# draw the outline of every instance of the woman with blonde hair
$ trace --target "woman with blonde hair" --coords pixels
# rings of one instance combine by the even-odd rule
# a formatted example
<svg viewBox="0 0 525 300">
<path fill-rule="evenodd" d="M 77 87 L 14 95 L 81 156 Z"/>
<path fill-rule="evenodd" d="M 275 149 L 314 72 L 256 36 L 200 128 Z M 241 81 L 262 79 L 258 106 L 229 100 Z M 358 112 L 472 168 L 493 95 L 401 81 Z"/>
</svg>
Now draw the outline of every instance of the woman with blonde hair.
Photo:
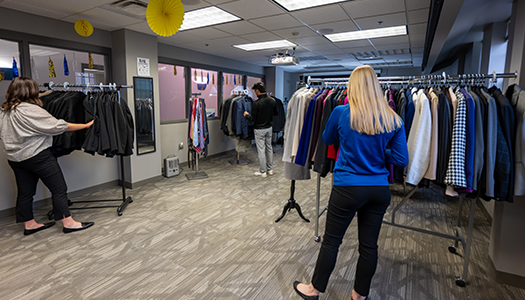
<svg viewBox="0 0 525 300">
<path fill-rule="evenodd" d="M 66 131 L 75 131 L 90 127 L 94 121 L 83 124 L 68 123 L 64 120 L 57 119 L 42 108 L 42 102 L 39 98 L 39 90 L 38 85 L 34 80 L 24 77 L 16 77 L 10 84 L 6 93 L 6 101 L 0 105 L 0 139 L 4 146 L 9 165 L 14 172 L 17 186 L 16 221 L 24 223 L 24 235 L 29 235 L 51 227 L 56 223 L 52 222 L 43 224 L 35 221 L 33 214 L 33 197 L 36 192 L 37 185 L 39 178 L 48 188 L 52 194 L 53 212 L 56 220 L 61 220 L 64 226 L 63 232 L 68 233 L 85 229 L 92 226 L 94 222 L 78 222 L 73 219 L 68 208 L 67 197 L 67 186 L 63 174 L 55 156 L 50 152 L 54 135 L 58 135 Z"/>
<path fill-rule="evenodd" d="M 378 256 L 377 251 L 377 242 L 383 218 L 391 198 L 388 180 L 389 173 L 385 165 L 390 163 L 404 168 L 408 163 L 408 152 L 404 127 L 401 119 L 389 106 L 383 96 L 375 71 L 368 65 L 357 67 L 352 73 L 348 83 L 348 105 L 336 107 L 331 114 L 323 134 L 323 141 L 328 145 L 340 142 L 339 154 L 333 171 L 334 181 L 328 207 L 324 236 L 311 283 L 308 285 L 295 281 L 294 289 L 303 299 L 314 300 L 319 298 L 319 293 L 325 292 L 329 278 L 335 266 L 339 247 L 346 231 L 357 212 L 359 253 L 352 296 L 352 300 L 363 300 L 368 298 L 371 281 L 376 269 Z"/>
</svg>

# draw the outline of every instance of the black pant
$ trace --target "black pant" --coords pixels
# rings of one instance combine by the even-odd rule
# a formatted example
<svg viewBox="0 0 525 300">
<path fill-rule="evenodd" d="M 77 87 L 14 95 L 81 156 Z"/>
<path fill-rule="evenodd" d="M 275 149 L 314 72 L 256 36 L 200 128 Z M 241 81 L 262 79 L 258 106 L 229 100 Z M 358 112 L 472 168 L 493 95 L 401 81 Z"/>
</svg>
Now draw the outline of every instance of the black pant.
<svg viewBox="0 0 525 300">
<path fill-rule="evenodd" d="M 354 289 L 361 295 L 366 297 L 369 293 L 371 281 L 376 269 L 378 256 L 377 251 L 377 242 L 382 223 L 383 217 L 390 202 L 391 197 L 389 187 L 385 186 L 355 187 L 347 187 L 333 186 L 328 206 L 325 231 L 321 247 L 312 280 L 313 285 L 319 292 L 325 292 L 329 278 L 335 266 L 338 251 L 346 231 L 357 211 L 358 218 L 359 257 L 356 271 Z"/>
<path fill-rule="evenodd" d="M 24 222 L 34 219 L 33 212 L 33 197 L 36 191 L 38 180 L 41 179 L 44 184 L 50 191 L 52 196 L 53 210 L 56 221 L 70 216 L 67 200 L 67 186 L 60 167 L 56 158 L 52 154 L 51 149 L 46 149 L 35 156 L 26 160 L 19 162 L 7 161 L 15 174 L 17 187 L 16 222 Z"/>
</svg>

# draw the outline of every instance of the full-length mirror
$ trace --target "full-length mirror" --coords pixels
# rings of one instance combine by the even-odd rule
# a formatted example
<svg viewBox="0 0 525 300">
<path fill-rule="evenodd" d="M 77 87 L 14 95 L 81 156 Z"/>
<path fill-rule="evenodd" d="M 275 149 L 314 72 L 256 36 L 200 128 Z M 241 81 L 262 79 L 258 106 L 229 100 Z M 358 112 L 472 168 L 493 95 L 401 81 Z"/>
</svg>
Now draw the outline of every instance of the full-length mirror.
<svg viewBox="0 0 525 300">
<path fill-rule="evenodd" d="M 153 152 L 156 150 L 155 143 L 155 128 L 154 113 L 153 90 L 153 78 L 135 77 L 133 79 L 134 93 L 135 115 L 137 150 L 137 155 Z"/>
</svg>

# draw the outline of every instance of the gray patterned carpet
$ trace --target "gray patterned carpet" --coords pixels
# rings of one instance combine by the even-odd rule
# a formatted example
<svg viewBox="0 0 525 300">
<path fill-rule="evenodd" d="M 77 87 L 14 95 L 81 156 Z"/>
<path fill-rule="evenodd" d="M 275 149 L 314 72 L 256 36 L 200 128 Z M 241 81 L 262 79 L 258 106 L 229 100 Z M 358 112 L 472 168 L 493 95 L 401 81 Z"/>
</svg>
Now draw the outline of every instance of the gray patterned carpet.
<svg viewBox="0 0 525 300">
<path fill-rule="evenodd" d="M 72 210 L 75 219 L 82 221 L 95 221 L 95 226 L 82 232 L 63 234 L 61 224 L 30 236 L 22 236 L 23 225 L 15 223 L 14 217 L 0 218 L 0 299 L 258 299 L 301 299 L 292 291 L 293 280 L 309 281 L 315 264 L 319 244 L 314 241 L 316 180 L 297 181 L 295 197 L 311 223 L 303 222 L 293 209 L 279 223 L 275 223 L 289 197 L 290 182 L 282 177 L 281 148 L 276 148 L 274 176 L 263 179 L 252 175 L 259 168 L 254 150 L 240 155 L 249 165 L 229 165 L 228 160 L 236 156 L 232 152 L 200 161 L 200 169 L 210 176 L 206 179 L 188 181 L 185 175 L 190 172 L 187 168 L 179 175 L 127 191 L 134 199 L 120 218 L 114 209 Z M 488 251 L 490 224 L 478 208 L 476 218 L 467 288 L 457 287 L 453 278 L 462 272 L 462 249 L 455 255 L 448 252 L 449 240 L 385 225 L 379 238 L 380 254 L 378 269 L 373 281 L 370 299 L 375 300 L 396 300 L 525 299 L 525 290 L 496 283 L 490 273 Z M 399 222 L 452 234 L 457 210 L 457 200 L 444 198 L 441 191 L 433 188 L 420 190 L 399 213 Z M 320 298 L 336 300 L 350 299 L 357 257 L 356 222 L 348 231 L 326 293 Z M 114 187 L 71 200 L 120 198 L 121 189 Z M 322 180 L 322 207 L 327 203 L 331 181 L 329 177 Z M 393 185 L 393 203 L 399 202 L 403 186 Z M 38 221 L 45 221 L 47 209 L 34 212 Z M 325 216 L 321 216 L 321 234 Z M 464 210 L 466 224 L 467 206 Z"/>
</svg>

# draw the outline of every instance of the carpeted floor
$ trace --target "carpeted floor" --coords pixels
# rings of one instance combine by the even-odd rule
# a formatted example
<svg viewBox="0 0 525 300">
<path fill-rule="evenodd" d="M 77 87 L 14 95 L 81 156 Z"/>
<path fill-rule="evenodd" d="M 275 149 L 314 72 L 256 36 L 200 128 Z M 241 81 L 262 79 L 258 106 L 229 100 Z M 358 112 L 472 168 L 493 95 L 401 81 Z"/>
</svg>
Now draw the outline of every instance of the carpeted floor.
<svg viewBox="0 0 525 300">
<path fill-rule="evenodd" d="M 200 169 L 208 174 L 209 178 L 189 181 L 184 174 L 191 172 L 187 168 L 179 175 L 127 191 L 134 200 L 119 218 L 114 209 L 72 210 L 73 216 L 79 221 L 95 221 L 95 226 L 81 232 L 63 234 L 61 224 L 29 236 L 22 236 L 23 225 L 15 223 L 14 217 L 0 218 L 0 299 L 238 299 L 301 299 L 292 291 L 293 280 L 310 281 L 320 244 L 314 241 L 316 180 L 315 172 L 310 181 L 296 181 L 295 198 L 311 223 L 304 222 L 293 209 L 278 223 L 274 223 L 289 198 L 290 182 L 282 176 L 281 148 L 276 148 L 274 176 L 262 179 L 252 175 L 258 168 L 257 156 L 254 150 L 240 155 L 249 165 L 232 165 L 227 162 L 236 156 L 233 152 L 200 160 Z M 495 282 L 489 271 L 490 260 L 488 254 L 490 223 L 478 207 L 476 215 L 467 288 L 456 287 L 454 276 L 462 273 L 464 251 L 460 247 L 455 255 L 447 250 L 449 240 L 384 224 L 379 240 L 380 252 L 378 268 L 372 284 L 370 300 L 402 300 L 525 299 L 525 290 Z M 444 197 L 441 189 L 420 189 L 398 213 L 400 223 L 453 234 L 458 200 Z M 356 222 L 353 222 L 346 236 L 326 293 L 320 299 L 344 300 L 350 299 L 357 257 Z M 121 197 L 121 188 L 115 187 L 72 199 L 73 201 Z M 321 180 L 321 206 L 326 206 L 330 189 L 331 175 Z M 392 185 L 393 201 L 385 219 L 390 215 L 393 205 L 401 199 L 403 186 Z M 45 221 L 47 209 L 35 211 L 37 221 Z M 466 225 L 470 201 L 463 211 Z M 320 219 L 320 233 L 324 228 L 325 214 Z"/>
</svg>

